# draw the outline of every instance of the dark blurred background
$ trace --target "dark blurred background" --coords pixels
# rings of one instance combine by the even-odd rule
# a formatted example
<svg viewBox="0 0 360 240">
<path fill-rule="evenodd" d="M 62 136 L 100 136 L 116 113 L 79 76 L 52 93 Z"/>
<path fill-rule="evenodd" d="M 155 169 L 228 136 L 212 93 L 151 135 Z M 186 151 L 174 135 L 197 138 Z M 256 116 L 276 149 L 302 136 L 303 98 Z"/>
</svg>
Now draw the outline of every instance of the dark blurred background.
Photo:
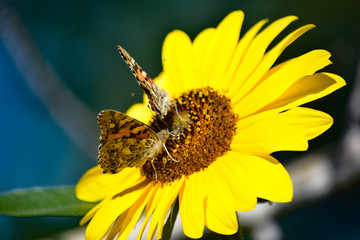
<svg viewBox="0 0 360 240">
<path fill-rule="evenodd" d="M 360 135 L 356 135 L 358 128 L 360 111 L 359 84 L 360 3 L 356 0 L 331 1 L 323 0 L 288 1 L 284 0 L 249 0 L 167 1 L 163 0 L 149 1 L 89 1 L 0 0 L 0 143 L 1 149 L 0 192 L 36 186 L 74 185 L 85 171 L 96 164 L 98 137 L 99 130 L 96 121 L 96 114 L 103 109 L 116 109 L 123 112 L 134 103 L 142 101 L 142 93 L 126 64 L 122 60 L 116 48 L 118 44 L 122 45 L 153 78 L 161 71 L 161 47 L 165 35 L 175 29 L 182 29 L 193 39 L 203 28 L 214 27 L 231 11 L 241 9 L 246 13 L 242 33 L 264 17 L 272 21 L 287 15 L 295 15 L 301 18 L 285 30 L 286 34 L 297 27 L 310 23 L 318 26 L 293 43 L 282 55 L 279 61 L 295 57 L 313 49 L 321 48 L 331 52 L 333 64 L 324 70 L 343 76 L 348 85 L 331 95 L 307 105 L 331 114 L 335 120 L 333 127 L 327 132 L 311 142 L 309 153 L 284 153 L 275 155 L 290 168 L 295 187 L 294 204 L 270 214 L 260 213 L 260 218 L 270 218 L 268 222 L 249 221 L 245 229 L 247 239 L 359 239 L 360 235 L 360 209 L 358 205 L 360 201 L 359 164 Z M 0 217 L 0 239 L 58 239 L 58 232 L 77 226 L 79 218 L 21 218 Z M 312 174 L 313 162 L 319 163 L 321 171 L 313 173 L 322 181 L 322 173 L 328 180 L 318 188 L 328 188 L 323 194 L 312 198 L 312 192 L 302 188 L 303 184 L 296 176 L 306 166 Z M 317 161 L 302 161 L 315 154 Z M 211 240 L 215 236 L 205 235 Z"/>
</svg>

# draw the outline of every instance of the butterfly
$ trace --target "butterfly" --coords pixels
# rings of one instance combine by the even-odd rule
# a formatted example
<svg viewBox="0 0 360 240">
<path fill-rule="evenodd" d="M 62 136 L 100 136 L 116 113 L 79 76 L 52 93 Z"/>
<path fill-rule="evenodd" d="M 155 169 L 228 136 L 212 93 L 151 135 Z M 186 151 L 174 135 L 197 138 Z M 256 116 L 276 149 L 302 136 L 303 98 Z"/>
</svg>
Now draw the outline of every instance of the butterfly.
<svg viewBox="0 0 360 240">
<path fill-rule="evenodd" d="M 154 82 L 147 74 L 131 56 L 122 47 L 118 45 L 118 49 L 120 54 L 132 71 L 138 83 L 145 92 L 149 100 L 149 104 L 152 110 L 157 113 L 157 114 L 162 120 L 166 116 L 170 108 L 172 100 L 169 94 L 165 91 L 156 85 Z"/>
<path fill-rule="evenodd" d="M 98 115 L 97 120 L 101 130 L 98 159 L 98 163 L 102 168 L 104 173 L 117 173 L 127 167 L 142 167 L 147 160 L 153 161 L 156 156 L 163 151 L 163 146 L 168 153 L 165 143 L 169 136 L 169 133 L 168 129 L 163 129 L 156 133 L 150 126 L 123 113 L 113 110 L 103 110 Z"/>
</svg>

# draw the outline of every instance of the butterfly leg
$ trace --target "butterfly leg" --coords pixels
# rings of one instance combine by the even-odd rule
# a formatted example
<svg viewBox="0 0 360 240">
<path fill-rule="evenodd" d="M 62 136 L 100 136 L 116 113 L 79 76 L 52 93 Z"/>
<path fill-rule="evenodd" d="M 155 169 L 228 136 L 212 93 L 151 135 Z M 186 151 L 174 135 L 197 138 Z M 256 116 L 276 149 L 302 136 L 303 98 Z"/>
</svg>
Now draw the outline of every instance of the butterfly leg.
<svg viewBox="0 0 360 240">
<path fill-rule="evenodd" d="M 164 143 L 162 143 L 164 147 L 164 148 L 166 151 L 168 155 L 171 159 L 172 160 L 175 162 L 179 162 L 179 160 L 174 159 L 170 154 L 167 149 Z"/>
<path fill-rule="evenodd" d="M 151 164 L 153 168 L 155 173 L 155 177 L 156 181 L 158 181 L 156 169 L 153 163 L 154 160 L 155 159 L 151 160 Z"/>
</svg>

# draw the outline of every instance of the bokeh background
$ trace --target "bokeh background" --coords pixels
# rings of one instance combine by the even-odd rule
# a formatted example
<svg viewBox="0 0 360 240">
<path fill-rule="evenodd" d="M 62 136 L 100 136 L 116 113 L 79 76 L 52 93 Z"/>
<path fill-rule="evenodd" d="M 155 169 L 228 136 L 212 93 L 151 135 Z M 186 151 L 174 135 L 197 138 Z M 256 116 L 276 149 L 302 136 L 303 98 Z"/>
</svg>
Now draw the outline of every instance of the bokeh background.
<svg viewBox="0 0 360 240">
<path fill-rule="evenodd" d="M 347 81 L 348 85 L 329 96 L 307 105 L 331 114 L 335 120 L 333 127 L 327 132 L 311 142 L 309 151 L 304 153 L 285 153 L 275 154 L 285 165 L 293 179 L 295 195 L 293 204 L 260 204 L 254 212 L 239 214 L 247 239 L 359 239 L 360 235 L 360 132 L 359 128 L 360 110 L 360 13 L 360 3 L 356 0 L 331 1 L 325 0 L 236 0 L 219 0 L 147 1 L 143 0 L 127 1 L 89 1 L 0 0 L 0 7 L 0 162 L 0 192 L 36 186 L 74 185 L 84 172 L 96 163 L 99 130 L 96 121 L 96 114 L 103 109 L 116 109 L 123 112 L 134 103 L 142 101 L 142 93 L 130 71 L 117 52 L 116 45 L 121 44 L 153 78 L 161 71 L 161 48 L 163 40 L 167 33 L 175 29 L 182 29 L 193 39 L 203 28 L 214 27 L 231 11 L 241 9 L 246 13 L 242 33 L 264 17 L 272 21 L 292 13 L 300 18 L 287 29 L 286 33 L 310 22 L 318 26 L 293 43 L 281 56 L 279 62 L 318 48 L 329 50 L 334 64 L 324 70 L 341 75 Z M 82 239 L 82 230 L 63 234 L 66 229 L 77 229 L 79 218 L 20 218 L 0 217 L 0 239 L 73 239 L 75 235 Z M 176 229 L 174 239 L 185 239 L 180 229 Z M 218 236 L 207 233 L 203 239 L 214 239 Z"/>
</svg>

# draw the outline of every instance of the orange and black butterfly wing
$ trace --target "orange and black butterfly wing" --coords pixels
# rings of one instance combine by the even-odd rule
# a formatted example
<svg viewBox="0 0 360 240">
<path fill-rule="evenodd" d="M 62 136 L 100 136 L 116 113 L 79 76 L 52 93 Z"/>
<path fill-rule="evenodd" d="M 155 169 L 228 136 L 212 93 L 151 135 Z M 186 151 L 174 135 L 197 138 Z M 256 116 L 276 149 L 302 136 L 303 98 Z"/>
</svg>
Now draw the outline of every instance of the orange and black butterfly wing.
<svg viewBox="0 0 360 240">
<path fill-rule="evenodd" d="M 98 162 L 103 169 L 104 173 L 108 172 L 113 173 L 119 172 L 126 167 L 141 167 L 147 159 L 145 154 L 151 146 L 154 141 L 159 141 L 156 133 L 147 125 L 123 113 L 112 110 L 102 110 L 98 116 L 98 121 L 101 130 L 99 150 Z"/>
<path fill-rule="evenodd" d="M 149 104 L 152 110 L 156 112 L 158 116 L 162 119 L 166 116 L 170 108 L 171 99 L 168 93 L 162 89 L 157 86 L 154 82 L 147 74 L 131 56 L 121 46 L 118 46 L 118 49 L 123 59 L 128 65 L 132 71 L 138 83 L 146 94 L 149 100 Z"/>
</svg>

